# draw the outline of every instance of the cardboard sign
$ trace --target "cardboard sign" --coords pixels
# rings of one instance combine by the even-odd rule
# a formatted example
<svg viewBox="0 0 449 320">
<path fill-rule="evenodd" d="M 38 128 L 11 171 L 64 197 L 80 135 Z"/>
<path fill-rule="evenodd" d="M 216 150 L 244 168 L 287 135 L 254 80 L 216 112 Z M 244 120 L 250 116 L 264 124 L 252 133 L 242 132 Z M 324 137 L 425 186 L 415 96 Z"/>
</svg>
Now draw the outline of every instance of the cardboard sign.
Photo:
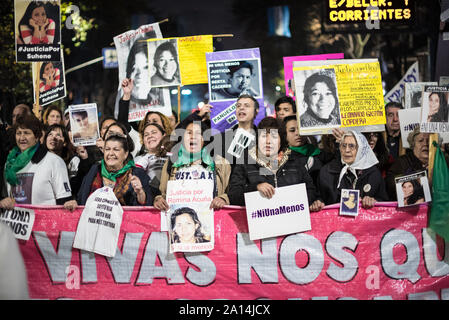
<svg viewBox="0 0 449 320">
<path fill-rule="evenodd" d="M 33 84 L 34 92 L 34 102 L 37 103 L 37 95 L 38 97 L 40 106 L 44 106 L 52 103 L 58 100 L 63 99 L 66 95 L 66 91 L 65 72 L 63 59 L 59 62 L 53 62 L 49 61 L 43 62 L 36 62 L 32 63 Z"/>
<path fill-rule="evenodd" d="M 410 146 L 407 139 L 409 134 L 417 127 L 420 126 L 422 108 L 418 106 L 417 108 L 407 109 L 402 109 L 398 110 L 398 114 L 399 118 L 402 144 L 404 148 L 410 148 Z"/>
<path fill-rule="evenodd" d="M 167 216 L 168 229 L 170 237 L 170 248 L 171 252 L 192 252 L 209 251 L 214 248 L 214 217 L 213 210 L 209 208 L 213 197 L 213 192 L 214 184 L 213 179 L 208 179 L 209 174 L 205 171 L 201 172 L 195 168 L 184 174 L 192 176 L 198 174 L 197 179 L 178 180 L 168 181 L 167 188 L 167 202 L 170 207 Z M 204 178 L 200 177 L 204 174 Z"/>
<path fill-rule="evenodd" d="M 92 103 L 88 104 L 74 105 L 69 106 L 70 120 L 72 132 L 72 143 L 76 146 L 87 146 L 96 144 L 96 140 L 100 137 L 99 128 L 98 116 L 96 103 Z"/>
<path fill-rule="evenodd" d="M 238 128 L 235 132 L 234 138 L 230 146 L 227 151 L 230 154 L 237 158 L 240 158 L 246 148 L 254 141 L 255 141 L 255 136 L 250 133 L 242 128 Z"/>
<path fill-rule="evenodd" d="M 32 231 L 35 219 L 35 214 L 34 210 L 20 207 L 16 207 L 12 210 L 0 209 L 0 222 L 4 223 L 10 226 L 16 239 L 25 240 L 29 239 Z"/>
<path fill-rule="evenodd" d="M 404 108 L 409 109 L 409 108 L 413 108 L 422 107 L 422 95 L 425 86 L 438 86 L 438 82 L 407 82 L 409 83 L 405 83 L 404 90 Z"/>
<path fill-rule="evenodd" d="M 309 206 L 305 184 L 300 184 L 277 188 L 276 187 L 274 196 L 270 199 L 263 197 L 259 191 L 244 193 L 245 198 L 247 218 L 249 230 L 249 235 L 251 240 L 262 239 L 311 230 Z"/>
<path fill-rule="evenodd" d="M 408 206 L 417 205 L 421 203 L 430 202 L 431 198 L 429 184 L 426 171 L 422 171 L 411 174 L 398 177 L 395 178 L 396 189 L 398 202 L 398 207 L 404 207 Z"/>
<path fill-rule="evenodd" d="M 422 105 L 421 124 L 420 128 L 421 132 L 436 133 L 442 133 L 449 132 L 449 107 L 448 103 L 449 93 L 449 86 L 426 86 L 422 95 Z"/>
</svg>

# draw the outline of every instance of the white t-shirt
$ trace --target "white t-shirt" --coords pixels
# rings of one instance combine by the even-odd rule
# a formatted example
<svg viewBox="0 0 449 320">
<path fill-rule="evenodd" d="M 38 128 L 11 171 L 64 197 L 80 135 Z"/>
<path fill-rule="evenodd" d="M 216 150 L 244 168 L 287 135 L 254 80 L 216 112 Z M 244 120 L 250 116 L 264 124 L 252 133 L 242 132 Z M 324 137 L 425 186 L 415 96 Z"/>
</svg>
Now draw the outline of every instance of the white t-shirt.
<svg viewBox="0 0 449 320">
<path fill-rule="evenodd" d="M 35 164 L 30 161 L 25 167 L 18 171 L 16 175 L 20 183 L 13 187 L 7 182 L 8 194 L 12 196 L 18 204 L 51 205 L 56 205 L 56 199 L 66 198 L 71 196 L 71 189 L 68 176 L 67 168 L 62 158 L 48 151 L 43 159 L 39 163 Z"/>
</svg>

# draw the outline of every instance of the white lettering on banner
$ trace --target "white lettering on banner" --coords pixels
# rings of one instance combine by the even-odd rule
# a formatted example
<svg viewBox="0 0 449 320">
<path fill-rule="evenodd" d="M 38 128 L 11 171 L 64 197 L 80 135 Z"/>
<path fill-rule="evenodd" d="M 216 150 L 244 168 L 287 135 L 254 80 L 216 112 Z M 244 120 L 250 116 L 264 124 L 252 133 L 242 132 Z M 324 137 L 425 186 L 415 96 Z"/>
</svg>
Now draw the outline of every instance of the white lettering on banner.
<svg viewBox="0 0 449 320">
<path fill-rule="evenodd" d="M 277 238 L 260 239 L 260 248 L 255 242 L 250 240 L 248 233 L 236 233 L 237 275 L 236 281 L 240 284 L 250 284 L 259 282 L 269 284 L 280 283 L 279 274 L 290 282 L 301 285 L 310 284 L 323 272 L 326 264 L 324 263 L 325 253 L 339 264 L 329 263 L 326 272 L 329 278 L 337 282 L 350 282 L 358 273 L 357 249 L 359 242 L 351 233 L 334 231 L 324 241 L 325 251 L 319 240 L 310 234 L 300 233 L 284 237 L 278 246 Z M 216 281 L 217 269 L 213 260 L 203 253 L 184 253 L 184 259 L 190 264 L 183 273 L 176 257 L 169 253 L 168 236 L 166 232 L 152 232 L 147 239 L 143 233 L 125 233 L 121 250 L 117 247 L 117 252 L 114 258 L 106 258 L 115 283 L 127 283 L 135 286 L 150 285 L 155 278 L 165 278 L 168 284 L 184 284 L 186 279 L 195 286 L 208 286 Z M 80 266 L 72 263 L 74 232 L 61 231 L 57 243 L 53 244 L 45 232 L 35 231 L 31 233 L 53 284 L 64 283 L 72 289 L 77 289 L 79 280 L 80 285 L 97 282 L 96 260 L 94 254 L 81 252 Z M 423 275 L 418 274 L 417 270 L 421 258 L 418 240 L 409 232 L 393 228 L 384 234 L 380 243 L 381 268 L 384 274 L 392 279 L 401 280 L 405 279 L 413 283 L 417 282 Z M 446 277 L 449 273 L 449 245 L 445 243 L 445 256 L 442 261 L 438 259 L 435 233 L 425 227 L 422 231 L 423 245 L 423 257 L 427 271 L 431 277 Z M 378 289 L 379 267 L 367 268 L 365 273 L 367 288 L 371 290 Z M 403 245 L 407 254 L 406 261 L 399 265 L 393 258 L 393 249 L 398 245 Z M 408 294 L 408 299 L 438 299 L 438 294 L 432 291 Z M 303 251 L 308 255 L 308 264 L 302 267 L 297 265 L 296 254 Z M 449 300 L 449 289 L 442 289 L 440 299 Z M 142 257 L 138 259 L 138 253 L 142 243 L 146 243 Z M 381 300 L 391 300 L 392 296 L 379 296 L 372 299 Z M 137 266 L 138 272 L 134 280 L 132 275 Z M 338 299 L 349 299 L 355 297 L 341 297 Z M 314 299 L 323 299 L 328 297 L 315 297 Z M 258 278 L 252 277 L 253 272 Z M 80 274 L 82 279 L 77 278 Z"/>
</svg>

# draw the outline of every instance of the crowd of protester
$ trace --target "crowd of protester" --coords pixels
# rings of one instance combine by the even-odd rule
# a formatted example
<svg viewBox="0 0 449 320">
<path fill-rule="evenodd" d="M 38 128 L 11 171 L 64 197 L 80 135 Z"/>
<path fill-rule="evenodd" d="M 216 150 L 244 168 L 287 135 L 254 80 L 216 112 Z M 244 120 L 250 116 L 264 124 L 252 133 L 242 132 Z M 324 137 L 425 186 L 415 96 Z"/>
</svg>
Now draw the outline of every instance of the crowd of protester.
<svg viewBox="0 0 449 320">
<path fill-rule="evenodd" d="M 12 112 L 12 123 L 1 125 L 1 189 L 0 208 L 12 209 L 16 203 L 43 205 L 61 205 L 70 210 L 85 204 L 89 195 L 99 188 L 110 185 L 122 206 L 153 206 L 160 210 L 167 210 L 166 194 L 168 181 L 194 178 L 214 180 L 214 195 L 210 207 L 217 210 L 226 205 L 245 206 L 244 193 L 258 190 L 264 197 L 271 198 L 279 187 L 305 183 L 311 212 L 320 211 L 324 206 L 340 202 L 342 188 L 359 190 L 361 206 L 370 209 L 376 202 L 396 201 L 395 177 L 427 169 L 429 165 L 429 134 L 420 132 L 418 127 L 406 138 L 411 148 L 403 149 L 398 112 L 403 107 L 399 102 L 389 103 L 385 105 L 386 123 L 384 132 L 358 132 L 350 130 L 334 129 L 329 134 L 314 136 L 300 136 L 298 126 L 295 101 L 289 97 L 280 97 L 275 104 L 275 115 L 267 116 L 255 126 L 254 120 L 259 110 L 258 102 L 251 95 L 243 94 L 237 99 L 236 108 L 237 124 L 224 132 L 211 131 L 210 112 L 214 106 L 207 104 L 178 122 L 175 116 L 168 117 L 159 112 L 149 111 L 140 122 L 128 123 L 129 102 L 134 81 L 126 78 L 122 83 L 123 95 L 120 100 L 118 117 L 104 116 L 99 125 L 100 137 L 94 146 L 74 146 L 71 141 L 71 128 L 67 113 L 54 106 L 47 106 L 40 121 L 26 104 L 17 105 Z M 238 130 L 245 130 L 255 137 L 239 157 L 229 153 L 229 147 Z M 447 146 L 439 142 L 448 160 Z"/>
</svg>

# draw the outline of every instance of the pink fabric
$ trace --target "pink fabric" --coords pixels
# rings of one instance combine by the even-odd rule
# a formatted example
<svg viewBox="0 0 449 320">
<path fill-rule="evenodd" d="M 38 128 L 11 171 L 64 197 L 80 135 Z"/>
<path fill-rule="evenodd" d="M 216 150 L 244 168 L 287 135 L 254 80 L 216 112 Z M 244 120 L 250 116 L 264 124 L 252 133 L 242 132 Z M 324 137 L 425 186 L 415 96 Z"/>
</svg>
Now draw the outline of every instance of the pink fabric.
<svg viewBox="0 0 449 320">
<path fill-rule="evenodd" d="M 151 207 L 141 208 L 125 208 L 120 237 L 118 242 L 121 253 L 111 260 L 95 254 L 95 261 L 89 260 L 84 256 L 82 262 L 80 251 L 62 241 L 74 236 L 82 207 L 72 213 L 58 207 L 47 208 L 28 206 L 35 210 L 36 216 L 32 237 L 27 241 L 19 241 L 28 274 L 30 296 L 34 299 L 55 299 L 59 298 L 92 299 L 237 299 L 249 300 L 263 298 L 278 300 L 289 299 L 315 299 L 324 296 L 328 299 L 353 298 L 362 300 L 379 299 L 399 299 L 446 298 L 449 289 L 448 264 L 442 260 L 444 256 L 444 241 L 426 241 L 427 247 L 423 248 L 424 234 L 427 223 L 428 206 L 424 204 L 413 208 L 399 209 L 392 202 L 369 210 L 362 209 L 357 218 L 340 216 L 337 207 L 331 206 L 317 213 L 311 213 L 312 231 L 253 242 L 249 240 L 245 208 L 231 206 L 215 212 L 215 247 L 210 253 L 190 254 L 176 253 L 172 261 L 160 256 L 166 248 L 163 239 L 169 239 L 166 232 L 160 232 L 160 213 Z M 136 238 L 136 258 L 132 254 L 131 245 L 124 249 L 125 239 Z M 119 278 L 118 265 L 123 269 L 129 268 L 129 280 Z M 386 243 L 396 233 L 401 235 L 397 241 Z M 416 268 L 399 269 L 412 263 L 415 258 Z M 348 247 L 347 239 L 353 239 L 354 250 Z M 51 248 L 43 246 L 47 238 L 52 243 Z M 316 252 L 310 249 L 311 242 L 318 246 Z M 165 277 L 163 270 L 176 270 Z M 96 269 L 96 279 L 88 278 Z M 56 278 L 58 272 L 69 276 Z M 318 262 L 321 256 L 324 260 L 321 268 Z M 408 241 L 407 248 L 399 241 Z M 394 259 L 387 259 L 390 251 Z M 357 264 L 349 269 L 350 262 Z M 431 255 L 439 258 L 431 261 Z M 298 283 L 304 279 L 308 279 L 306 283 Z M 397 272 L 390 271 L 393 266 Z"/>
</svg>

